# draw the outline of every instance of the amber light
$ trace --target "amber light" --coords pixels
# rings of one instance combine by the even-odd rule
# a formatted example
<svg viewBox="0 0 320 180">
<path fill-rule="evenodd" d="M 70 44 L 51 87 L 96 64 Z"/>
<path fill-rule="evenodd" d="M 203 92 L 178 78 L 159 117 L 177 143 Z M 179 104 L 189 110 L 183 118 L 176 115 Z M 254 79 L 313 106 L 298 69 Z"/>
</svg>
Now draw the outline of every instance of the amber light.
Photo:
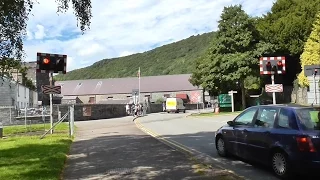
<svg viewBox="0 0 320 180">
<path fill-rule="evenodd" d="M 43 61 L 44 64 L 49 64 L 50 60 L 48 58 L 44 58 Z"/>
</svg>

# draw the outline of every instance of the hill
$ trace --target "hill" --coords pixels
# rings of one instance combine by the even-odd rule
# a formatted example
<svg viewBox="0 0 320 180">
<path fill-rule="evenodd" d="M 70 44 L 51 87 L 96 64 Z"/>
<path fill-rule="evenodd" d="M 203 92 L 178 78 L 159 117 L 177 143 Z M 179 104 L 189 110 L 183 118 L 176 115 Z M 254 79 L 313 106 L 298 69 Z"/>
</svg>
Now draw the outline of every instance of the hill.
<svg viewBox="0 0 320 180">
<path fill-rule="evenodd" d="M 83 68 L 71 71 L 64 75 L 58 75 L 53 78 L 56 80 L 70 80 L 87 79 L 110 78 L 130 77 L 137 76 L 137 72 L 139 67 L 141 68 L 141 76 L 169 75 L 174 74 L 182 74 L 191 73 L 194 67 L 193 62 L 208 49 L 213 37 L 214 32 L 209 33 L 205 33 L 200 35 L 192 36 L 186 39 L 173 43 L 156 48 L 152 50 L 123 57 L 102 60 L 97 62 L 90 66 Z"/>
</svg>

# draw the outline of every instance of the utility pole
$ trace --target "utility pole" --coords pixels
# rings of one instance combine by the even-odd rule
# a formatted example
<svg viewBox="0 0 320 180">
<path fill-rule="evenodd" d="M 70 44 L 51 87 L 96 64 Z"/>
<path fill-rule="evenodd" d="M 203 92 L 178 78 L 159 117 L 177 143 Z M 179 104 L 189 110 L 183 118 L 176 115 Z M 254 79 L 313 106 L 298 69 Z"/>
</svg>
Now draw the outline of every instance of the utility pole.
<svg viewBox="0 0 320 180">
<path fill-rule="evenodd" d="M 317 98 L 317 94 L 316 89 L 317 91 L 316 85 L 316 81 L 317 69 L 314 69 L 313 78 L 314 90 L 315 104 L 318 104 Z"/>
</svg>

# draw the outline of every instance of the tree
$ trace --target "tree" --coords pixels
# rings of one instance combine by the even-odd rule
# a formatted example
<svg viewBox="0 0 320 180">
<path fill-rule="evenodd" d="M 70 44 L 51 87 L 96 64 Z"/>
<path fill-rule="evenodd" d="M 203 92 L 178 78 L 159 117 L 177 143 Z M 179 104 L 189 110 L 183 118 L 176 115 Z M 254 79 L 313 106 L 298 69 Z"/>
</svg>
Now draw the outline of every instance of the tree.
<svg viewBox="0 0 320 180">
<path fill-rule="evenodd" d="M 28 17 L 31 11 L 36 0 L 1 0 L 0 5 L 0 67 L 2 71 L 0 73 L 0 77 L 8 76 L 10 73 L 10 69 L 15 68 L 12 63 L 6 64 L 8 61 L 9 58 L 11 63 L 13 59 L 18 62 L 20 62 L 24 55 L 23 50 L 23 39 L 26 33 L 26 29 Z M 84 32 L 90 25 L 90 20 L 92 16 L 91 11 L 91 0 L 56 0 L 58 8 L 57 12 L 63 13 L 70 8 L 69 7 L 70 2 L 73 4 L 74 13 L 77 18 L 80 29 Z"/>
<path fill-rule="evenodd" d="M 276 46 L 276 50 L 273 54 L 269 54 L 269 56 L 286 56 L 287 64 L 291 64 L 286 70 L 286 74 L 282 75 L 283 77 L 283 85 L 292 85 L 295 78 L 297 74 L 301 72 L 300 59 L 300 55 L 302 54 L 305 42 L 306 42 L 310 34 L 312 29 L 312 25 L 315 19 L 316 14 L 320 9 L 320 0 L 276 0 L 270 11 L 265 15 L 259 19 L 257 26 L 262 38 L 266 42 L 270 42 Z"/>
<path fill-rule="evenodd" d="M 197 66 L 192 75 L 190 82 L 196 85 L 200 85 L 204 88 L 216 94 L 236 88 L 238 81 L 242 94 L 242 104 L 245 109 L 246 105 L 245 96 L 246 94 L 246 88 L 253 88 L 258 87 L 253 85 L 253 83 L 259 83 L 259 78 L 253 79 L 253 77 L 259 77 L 258 57 L 259 57 L 268 50 L 272 49 L 270 44 L 260 42 L 260 38 L 259 33 L 256 29 L 255 25 L 256 19 L 252 18 L 243 10 L 241 5 L 237 5 L 235 6 L 225 7 L 221 15 L 221 19 L 219 22 L 217 35 L 214 39 L 211 47 L 206 55 L 202 58 L 198 59 Z"/>
<path fill-rule="evenodd" d="M 313 25 L 313 29 L 304 47 L 304 51 L 301 55 L 301 65 L 302 69 L 306 65 L 315 65 L 320 64 L 320 10 L 319 13 L 318 12 L 317 17 Z M 304 75 L 304 71 L 302 70 L 302 72 L 298 75 L 299 85 L 303 87 L 305 87 L 309 86 L 308 80 L 307 79 Z"/>
</svg>

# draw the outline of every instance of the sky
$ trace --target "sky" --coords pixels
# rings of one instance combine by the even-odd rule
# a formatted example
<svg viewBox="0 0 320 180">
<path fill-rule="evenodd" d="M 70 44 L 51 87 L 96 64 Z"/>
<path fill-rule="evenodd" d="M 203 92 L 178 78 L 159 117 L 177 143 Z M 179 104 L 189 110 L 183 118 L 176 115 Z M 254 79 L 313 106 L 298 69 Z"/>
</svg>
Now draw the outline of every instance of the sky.
<svg viewBox="0 0 320 180">
<path fill-rule="evenodd" d="M 35 61 L 37 52 L 64 54 L 68 55 L 67 62 L 67 71 L 85 67 L 103 59 L 126 56 L 131 54 L 144 52 L 160 46 L 181 40 L 191 36 L 217 30 L 218 23 L 223 7 L 232 5 L 241 4 L 246 12 L 252 16 L 260 16 L 270 11 L 275 0 L 165 0 L 92 0 L 92 15 L 90 29 L 86 31 L 82 34 L 79 27 L 77 27 L 77 21 L 72 8 L 65 13 L 56 13 L 57 9 L 57 5 L 54 0 L 40 0 L 38 4 L 35 4 L 27 24 L 27 35 L 24 41 L 24 49 L 26 53 L 26 57 L 25 61 Z"/>
</svg>

